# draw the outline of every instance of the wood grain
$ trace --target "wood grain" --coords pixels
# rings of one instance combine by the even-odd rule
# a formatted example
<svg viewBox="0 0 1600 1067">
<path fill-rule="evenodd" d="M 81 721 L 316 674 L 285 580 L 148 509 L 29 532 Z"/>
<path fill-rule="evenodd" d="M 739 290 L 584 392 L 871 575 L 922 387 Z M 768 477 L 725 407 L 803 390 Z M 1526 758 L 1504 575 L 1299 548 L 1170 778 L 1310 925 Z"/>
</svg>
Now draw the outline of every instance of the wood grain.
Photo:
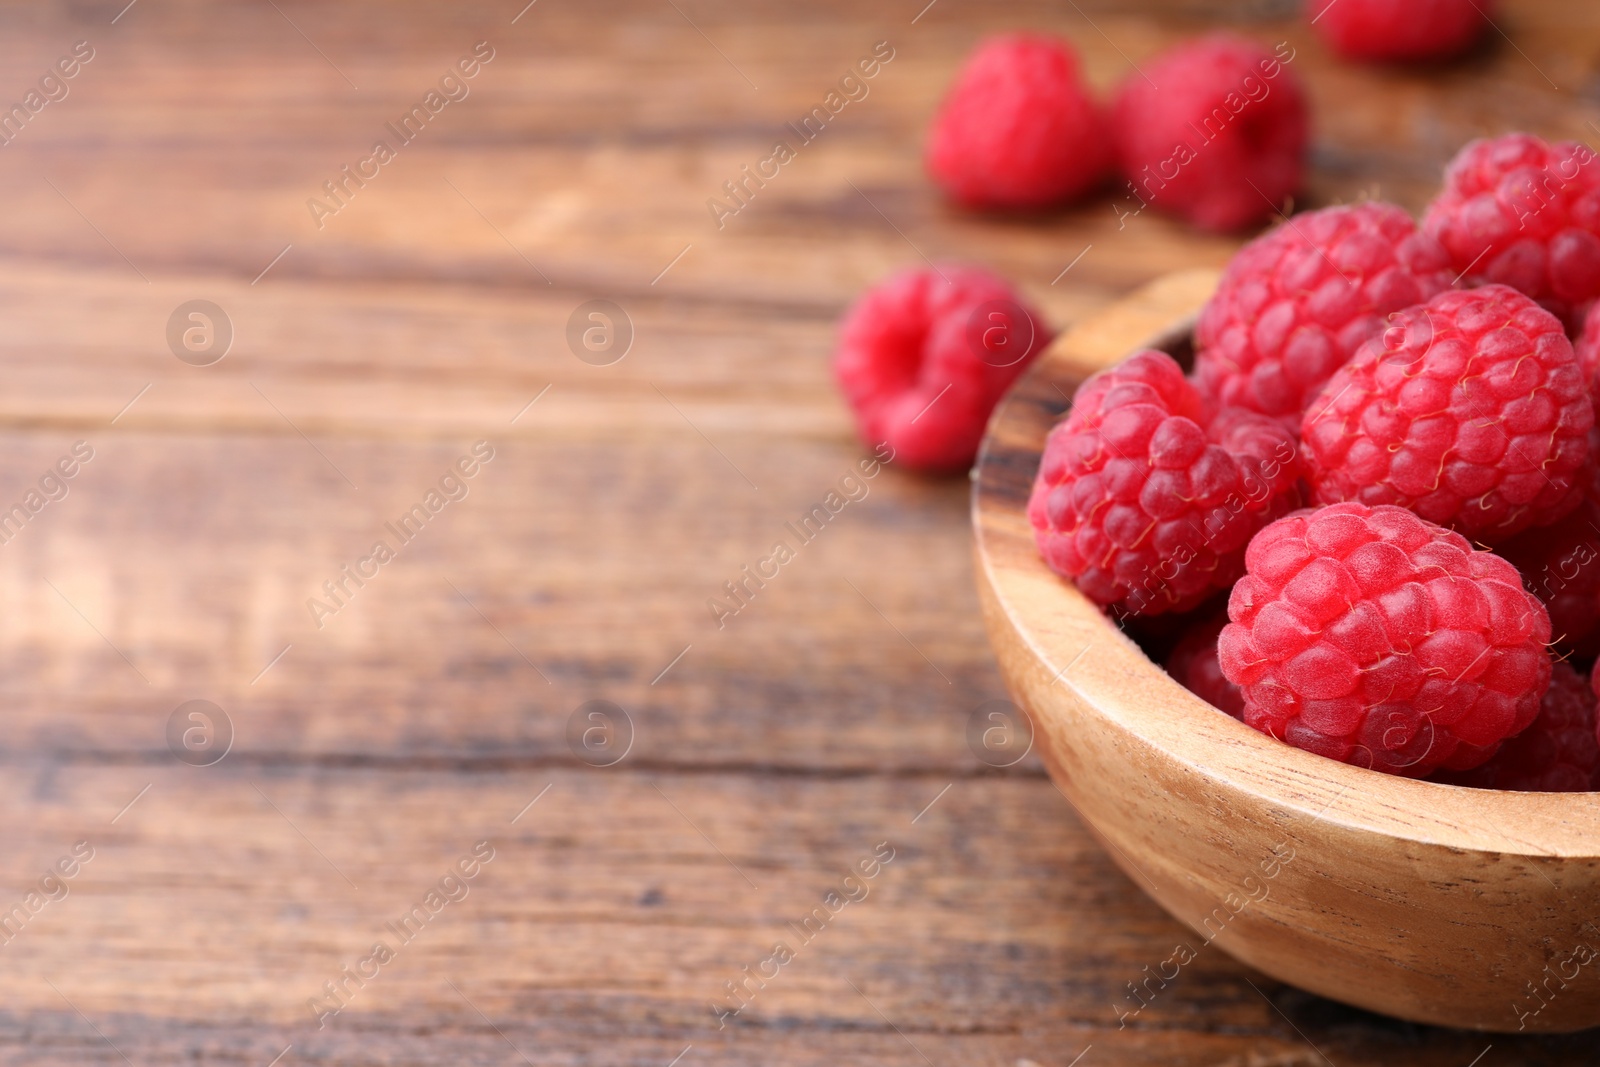
<svg viewBox="0 0 1600 1067">
<path fill-rule="evenodd" d="M 944 208 L 920 174 L 921 131 L 960 58 L 981 33 L 1033 26 L 1071 37 L 1095 85 L 1107 89 L 1165 46 L 1220 23 L 1262 40 L 1290 39 L 1318 114 L 1308 204 L 1378 193 L 1420 208 L 1444 160 L 1468 137 L 1522 126 L 1553 137 L 1590 135 L 1600 25 L 1561 0 L 1508 0 L 1499 23 L 1510 38 L 1453 67 L 1405 73 L 1335 64 L 1282 3 L 1218 7 L 1187 0 L 905 4 L 656 2 L 414 5 L 80 1 L 0 10 L 0 101 L 19 96 L 78 39 L 97 55 L 0 155 L 1 503 L 17 500 L 78 439 L 96 450 L 69 490 L 0 549 L 0 690 L 9 719 L 0 741 L 0 902 L 16 902 L 80 839 L 96 858 L 1 951 L 0 1063 L 158 1064 L 311 1064 L 670 1064 L 821 1064 L 1072 1064 L 1229 1065 L 1468 1065 L 1489 1040 L 1339 1008 L 1207 952 L 1124 1030 L 1115 1006 L 1189 934 L 1118 872 L 1032 758 L 1002 772 L 979 763 L 964 741 L 970 711 L 1003 693 L 973 592 L 966 482 L 920 480 L 892 466 L 720 631 L 705 604 L 861 457 L 827 368 L 835 319 L 864 285 L 923 258 L 977 260 L 1016 279 L 1059 327 L 1172 270 L 1220 267 L 1237 243 L 1145 214 L 1118 228 L 1115 192 L 1043 218 L 981 220 Z M 880 39 L 897 51 L 872 88 L 720 231 L 704 203 Z M 319 230 L 304 202 L 478 40 L 497 50 L 470 90 Z M 472 887 L 319 1031 L 306 1002 L 480 838 L 499 850 Z M 304 604 L 481 438 L 497 456 L 421 537 L 319 630 Z M 899 850 L 879 879 L 721 1030 L 707 1005 L 882 840 Z M 573 309 L 596 296 L 622 303 L 637 328 L 633 350 L 609 368 L 577 361 L 563 338 Z M 180 364 L 163 338 L 173 308 L 196 297 L 218 302 L 237 326 L 233 350 L 210 368 Z M 216 701 L 235 724 L 234 748 L 214 767 L 179 764 L 164 740 L 172 709 L 195 698 Z M 585 767 L 565 743 L 569 715 L 597 697 L 629 711 L 636 744 L 614 768 Z M 1588 1063 L 1593 1038 L 1499 1039 L 1480 1063 Z"/>
</svg>

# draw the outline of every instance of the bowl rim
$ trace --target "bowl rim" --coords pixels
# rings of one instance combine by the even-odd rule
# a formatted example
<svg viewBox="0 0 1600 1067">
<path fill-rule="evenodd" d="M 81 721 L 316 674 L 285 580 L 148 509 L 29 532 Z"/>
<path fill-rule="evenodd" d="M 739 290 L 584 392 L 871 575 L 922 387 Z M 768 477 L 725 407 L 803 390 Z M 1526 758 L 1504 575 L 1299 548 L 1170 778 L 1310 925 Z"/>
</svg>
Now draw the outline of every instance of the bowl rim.
<svg viewBox="0 0 1600 1067">
<path fill-rule="evenodd" d="M 1118 304 L 1067 331 L 1015 381 L 992 415 L 972 475 L 971 512 L 979 574 L 1016 633 L 1054 686 L 1061 683 L 1079 703 L 1200 777 L 1248 793 L 1273 808 L 1345 829 L 1371 832 L 1414 844 L 1522 857 L 1600 861 L 1600 793 L 1532 793 L 1455 786 L 1390 775 L 1300 750 L 1244 725 L 1186 690 L 1071 584 L 1050 571 L 1038 553 L 1023 502 L 995 490 L 1000 455 L 1031 449 L 1028 481 L 1031 485 L 1044 435 L 1059 413 L 1042 430 L 1011 441 L 1029 421 L 1019 398 L 1042 381 L 1078 380 L 1142 347 L 1170 347 L 1189 336 L 1201 305 L 1215 287 L 1217 271 L 1191 271 L 1162 277 Z M 1073 729 L 1067 717 L 1032 710 L 1035 729 Z"/>
</svg>

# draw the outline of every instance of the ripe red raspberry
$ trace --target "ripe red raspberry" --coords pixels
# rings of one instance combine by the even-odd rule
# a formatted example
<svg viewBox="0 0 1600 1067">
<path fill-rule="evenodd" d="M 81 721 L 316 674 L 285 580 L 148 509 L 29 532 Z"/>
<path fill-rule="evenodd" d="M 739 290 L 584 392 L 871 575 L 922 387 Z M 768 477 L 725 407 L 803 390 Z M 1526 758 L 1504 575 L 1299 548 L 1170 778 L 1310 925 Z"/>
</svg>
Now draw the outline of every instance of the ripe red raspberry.
<svg viewBox="0 0 1600 1067">
<path fill-rule="evenodd" d="M 887 440 L 900 462 L 914 469 L 937 471 L 965 470 L 973 462 L 992 407 L 1027 364 L 1051 339 L 1039 316 L 1021 302 L 1017 293 L 1003 280 L 978 268 L 950 265 L 905 271 L 866 291 L 845 315 L 835 356 L 835 376 L 856 418 L 861 439 L 871 447 Z"/>
<path fill-rule="evenodd" d="M 1029 505 L 1029 515 L 1043 559 L 1097 603 L 1127 614 L 1150 615 L 1189 610 L 1219 589 L 1227 588 L 1242 571 L 1244 546 L 1260 526 L 1298 505 L 1298 465 L 1293 437 L 1279 422 L 1249 411 L 1226 410 L 1204 426 L 1200 397 L 1168 354 L 1144 350 L 1087 380 L 1078 390 L 1070 412 L 1049 434 Z"/>
<path fill-rule="evenodd" d="M 1569 516 L 1550 526 L 1533 528 L 1497 547 L 1497 552 L 1518 568 L 1528 589 L 1545 603 L 1551 619 L 1553 642 L 1585 658 L 1600 652 L 1600 509 L 1587 500 Z"/>
<path fill-rule="evenodd" d="M 1550 678 L 1549 617 L 1508 562 L 1401 508 L 1349 502 L 1298 513 L 1275 522 L 1256 535 L 1246 554 L 1247 573 L 1234 587 L 1229 604 L 1230 623 L 1218 638 L 1222 673 L 1244 690 L 1246 724 L 1305 750 L 1390 773 L 1422 777 L 1442 767 L 1461 771 L 1484 763 L 1504 739 L 1525 729 L 1534 718 Z"/>
<path fill-rule="evenodd" d="M 1225 613 L 1219 613 L 1208 621 L 1191 627 L 1170 653 L 1165 664 L 1168 674 L 1187 689 L 1215 707 L 1238 719 L 1243 718 L 1244 700 L 1241 690 L 1222 674 L 1217 651 L 1217 637 L 1228 619 Z"/>
<path fill-rule="evenodd" d="M 1590 680 L 1591 689 L 1600 699 L 1600 660 L 1596 664 L 1592 669 Z M 1600 722 L 1596 723 L 1596 736 L 1597 744 L 1600 744 Z M 1600 705 L 1597 705 L 1597 719 L 1600 719 Z M 1600 784 L 1596 786 L 1600 789 Z"/>
<path fill-rule="evenodd" d="M 1446 169 L 1444 188 L 1427 210 L 1422 228 L 1440 240 L 1469 284 L 1492 282 L 1512 286 L 1545 306 L 1576 330 L 1586 304 L 1600 295 L 1600 165 L 1593 150 L 1578 142 L 1548 143 L 1524 132 L 1475 141 L 1464 146 Z"/>
<path fill-rule="evenodd" d="M 943 102 L 933 124 L 925 158 L 929 173 L 951 199 L 973 208 L 1038 209 L 1064 202 L 1098 183 L 1111 165 L 1112 147 L 1105 116 L 1081 78 L 1075 53 L 1064 40 L 1020 34 L 993 37 L 976 47 Z"/>
<path fill-rule="evenodd" d="M 1306 212 L 1243 247 L 1230 262 L 1215 293 L 1202 312 L 1197 325 L 1195 374 L 1200 391 L 1216 404 L 1237 406 L 1291 419 L 1297 431 L 1302 412 L 1326 380 L 1369 338 L 1380 333 L 1388 314 L 1425 301 L 1450 286 L 1453 277 L 1444 248 L 1420 232 L 1404 209 L 1387 203 L 1367 202 Z"/>
<path fill-rule="evenodd" d="M 1471 46 L 1487 27 L 1492 0 L 1307 0 L 1305 13 L 1324 40 L 1342 57 L 1361 60 L 1396 61 L 1438 59 L 1457 55 Z"/>
<path fill-rule="evenodd" d="M 1391 326 L 1331 377 L 1305 413 L 1302 429 L 1308 479 L 1319 504 L 1353 499 L 1369 504 L 1397 504 L 1490 545 L 1529 527 L 1554 522 L 1577 506 L 1595 412 L 1560 322 L 1520 293 L 1500 285 L 1466 291 L 1450 290 L 1393 316 Z"/>
<path fill-rule="evenodd" d="M 1220 232 L 1242 228 L 1272 215 L 1282 201 L 1299 187 L 1308 135 L 1307 104 L 1298 79 L 1285 67 L 1295 56 L 1284 44 L 1271 54 L 1252 42 L 1226 34 L 1215 34 L 1178 45 L 1128 77 L 1118 91 L 1112 106 L 1112 127 L 1119 165 L 1140 201 L 1185 218 L 1202 227 Z"/>
<path fill-rule="evenodd" d="M 1441 774 L 1440 780 L 1453 784 L 1505 790 L 1548 792 L 1572 792 L 1600 790 L 1600 744 L 1596 728 L 1596 695 L 1588 681 L 1564 662 L 1556 662 L 1537 716 L 1529 727 L 1506 742 L 1490 760 L 1471 771 Z"/>
<path fill-rule="evenodd" d="M 1591 305 L 1585 316 L 1583 326 L 1574 344 L 1574 351 L 1593 399 L 1600 404 L 1600 302 Z"/>
</svg>

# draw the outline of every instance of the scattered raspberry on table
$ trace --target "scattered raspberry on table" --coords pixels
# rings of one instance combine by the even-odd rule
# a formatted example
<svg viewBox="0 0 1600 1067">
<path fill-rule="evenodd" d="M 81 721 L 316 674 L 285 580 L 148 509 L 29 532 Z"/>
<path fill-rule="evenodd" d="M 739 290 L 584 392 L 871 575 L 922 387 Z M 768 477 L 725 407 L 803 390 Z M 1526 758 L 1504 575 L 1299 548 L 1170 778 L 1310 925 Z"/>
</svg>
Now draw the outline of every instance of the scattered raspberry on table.
<svg viewBox="0 0 1600 1067">
<path fill-rule="evenodd" d="M 1248 546 L 1246 575 L 1235 585 L 1229 604 L 1230 623 L 1218 637 L 1221 669 L 1245 694 L 1245 723 L 1300 748 L 1349 763 L 1411 777 L 1423 777 L 1441 768 L 1466 771 L 1487 761 L 1504 741 L 1533 722 L 1550 679 L 1549 620 L 1542 603 L 1526 592 L 1512 564 L 1401 508 L 1349 502 L 1287 516 L 1262 530 Z"/>
<path fill-rule="evenodd" d="M 1429 299 L 1450 286 L 1454 275 L 1443 247 L 1419 231 L 1405 209 L 1378 201 L 1303 212 L 1288 223 L 1245 245 L 1231 260 L 1196 326 L 1195 376 L 1202 393 L 1217 405 L 1238 406 L 1289 419 L 1297 431 L 1302 412 L 1328 378 L 1355 354 L 1361 344 L 1381 332 L 1388 314 Z"/>
<path fill-rule="evenodd" d="M 1118 163 L 1140 201 L 1214 231 L 1236 230 L 1272 216 L 1301 183 L 1308 132 L 1307 107 L 1303 90 L 1288 65 L 1295 55 L 1285 44 L 1272 53 L 1247 40 L 1228 34 L 1216 34 L 1179 44 L 1127 77 L 1115 96 L 1110 116 Z"/>
<path fill-rule="evenodd" d="M 972 208 L 1039 209 L 1062 203 L 1098 184 L 1108 171 L 1113 151 L 1105 114 L 1082 80 L 1076 55 L 1065 40 L 1019 33 L 988 39 L 975 49 L 945 98 L 933 123 L 926 151 L 926 165 L 933 178 L 952 200 Z"/>
<path fill-rule="evenodd" d="M 1122 613 L 1151 615 L 1191 609 L 1218 590 L 1227 588 L 1242 572 L 1245 545 L 1260 526 L 1299 505 L 1299 470 L 1292 434 L 1276 420 L 1248 411 L 1226 409 L 1206 424 L 1199 395 L 1168 354 L 1144 350 L 1087 380 L 1078 390 L 1068 415 L 1049 434 L 1029 504 L 1029 516 L 1043 559 L 1098 604 Z"/>
<path fill-rule="evenodd" d="M 1042 321 L 1004 280 L 976 267 L 948 265 L 904 271 L 867 290 L 844 316 L 835 357 L 835 376 L 855 417 L 861 439 L 871 447 L 886 441 L 894 448 L 897 463 L 925 471 L 967 470 L 975 457 L 991 410 L 1012 381 L 1052 339 Z"/>
<path fill-rule="evenodd" d="M 1339 54 L 1352 60 L 1407 61 L 1448 58 L 1471 48 L 1488 26 L 1493 0 L 1307 0 L 1305 11 L 1317 33 Z"/>
<path fill-rule="evenodd" d="M 1589 147 L 1577 141 L 1552 145 L 1527 133 L 1515 133 L 1474 141 L 1462 148 L 1446 169 L 1444 188 L 1425 213 L 1423 229 L 1442 243 L 1468 284 L 1490 282 L 1508 285 L 1539 301 L 1576 331 L 1589 302 L 1600 296 L 1600 161 Z"/>
<path fill-rule="evenodd" d="M 1490 545 L 1528 528 L 1556 521 L 1579 505 L 1594 413 L 1583 376 L 1559 320 L 1520 293 L 1497 285 L 1466 291 L 1450 290 L 1392 317 L 1391 325 L 1331 377 L 1305 414 L 1301 432 L 1308 480 L 1319 504 L 1353 499 L 1370 505 L 1394 503 Z"/>
<path fill-rule="evenodd" d="M 1165 664 L 1168 674 L 1191 692 L 1236 719 L 1243 719 L 1244 699 L 1241 689 L 1223 675 L 1218 659 L 1217 640 L 1222 627 L 1229 622 L 1226 613 L 1219 613 L 1209 620 L 1192 626 L 1170 653 Z"/>
<path fill-rule="evenodd" d="M 1505 790 L 1552 792 L 1600 791 L 1600 740 L 1597 736 L 1596 695 L 1589 682 L 1564 662 L 1556 662 L 1537 717 L 1528 728 L 1506 742 L 1496 755 L 1475 770 L 1440 776 L 1447 783 Z"/>
</svg>

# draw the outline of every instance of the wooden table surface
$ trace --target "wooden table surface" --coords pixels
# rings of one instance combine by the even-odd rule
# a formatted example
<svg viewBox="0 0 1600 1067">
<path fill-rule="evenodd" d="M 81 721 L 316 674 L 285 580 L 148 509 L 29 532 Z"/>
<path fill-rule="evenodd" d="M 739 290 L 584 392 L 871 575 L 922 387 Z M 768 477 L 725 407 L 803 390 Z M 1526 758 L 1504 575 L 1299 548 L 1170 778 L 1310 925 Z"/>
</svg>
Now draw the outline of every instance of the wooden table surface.
<svg viewBox="0 0 1600 1067">
<path fill-rule="evenodd" d="M 1191 935 L 1146 899 L 1097 847 L 1034 760 L 991 770 L 967 748 L 968 715 L 1002 693 L 972 590 L 966 480 L 928 481 L 889 466 L 719 628 L 709 606 L 863 457 L 829 378 L 833 322 L 861 287 L 925 257 L 974 259 L 1012 276 L 1063 326 L 1160 273 L 1222 263 L 1237 243 L 1144 215 L 1119 224 L 1114 193 L 1050 218 L 994 221 L 948 212 L 920 176 L 919 142 L 942 85 L 979 33 L 1037 26 L 1069 35 L 1102 88 L 1178 39 L 1224 22 L 1264 42 L 1290 41 L 1316 111 L 1309 205 L 1375 193 L 1420 209 L 1444 160 L 1468 137 L 1522 127 L 1550 136 L 1600 137 L 1600 14 L 1570 0 L 1506 0 L 1498 34 L 1472 61 L 1423 74 L 1338 66 L 1282 3 L 739 3 L 684 0 L 386 5 L 75 0 L 0 9 L 0 99 L 20 101 L 64 57 L 88 55 L 0 150 L 1 507 L 24 506 L 0 550 L 0 811 L 0 1062 L 95 1064 L 606 1064 L 1201 1065 L 1255 1067 L 1591 1063 L 1594 1035 L 1537 1041 L 1432 1030 L 1357 1012 L 1275 984 L 1211 949 L 1123 1028 L 1128 989 Z M 706 201 L 761 160 L 880 41 L 894 54 L 868 88 L 720 227 Z M 592 298 L 624 308 L 634 336 L 621 362 L 593 366 L 568 348 L 568 319 Z M 217 304 L 234 334 L 221 362 L 175 359 L 167 322 L 192 299 Z M 408 144 L 387 132 L 481 42 L 478 62 Z M 394 155 L 335 203 L 323 191 L 383 137 Z M 777 968 L 735 1016 L 727 984 Z M 404 542 L 389 528 L 419 503 L 428 521 Z M 211 733 L 181 705 L 211 701 Z"/>
</svg>

